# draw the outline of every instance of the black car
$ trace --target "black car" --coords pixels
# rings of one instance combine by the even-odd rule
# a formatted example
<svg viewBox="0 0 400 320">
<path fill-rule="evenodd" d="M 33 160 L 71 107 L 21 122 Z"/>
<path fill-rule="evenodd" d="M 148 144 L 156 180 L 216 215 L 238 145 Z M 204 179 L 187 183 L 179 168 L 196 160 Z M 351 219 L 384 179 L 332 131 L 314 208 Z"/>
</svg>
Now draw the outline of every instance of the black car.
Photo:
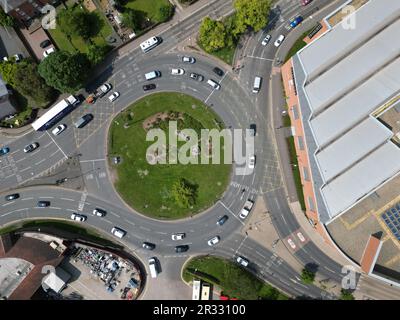
<svg viewBox="0 0 400 320">
<path fill-rule="evenodd" d="M 151 250 L 155 249 L 156 245 L 152 243 L 147 242 L 143 242 L 142 246 L 144 249 Z"/>
<path fill-rule="evenodd" d="M 175 251 L 176 253 L 180 253 L 188 251 L 189 247 L 188 245 L 180 245 L 175 247 Z"/>
<path fill-rule="evenodd" d="M 219 219 L 218 220 L 216 224 L 220 226 L 221 226 L 228 220 L 228 216 L 226 215 L 223 216 Z"/>
<path fill-rule="evenodd" d="M 21 196 L 17 193 L 13 194 L 10 194 L 6 196 L 5 195 L 5 200 L 7 201 L 11 201 L 19 198 Z"/>
<path fill-rule="evenodd" d="M 256 124 L 250 124 L 250 127 L 249 128 L 251 132 L 250 132 L 252 136 L 255 136 L 256 134 Z"/>
<path fill-rule="evenodd" d="M 224 74 L 223 70 L 219 69 L 221 68 L 215 67 L 213 69 L 214 73 L 218 74 L 217 75 L 222 77 Z"/>
<path fill-rule="evenodd" d="M 46 207 L 50 206 L 50 201 L 38 201 L 37 206 L 38 207 Z"/>
<path fill-rule="evenodd" d="M 156 89 L 156 85 L 154 84 L 145 84 L 147 85 L 143 85 L 143 90 L 146 91 Z"/>
<path fill-rule="evenodd" d="M 45 48 L 51 45 L 51 41 L 47 39 L 45 40 L 40 43 L 40 46 L 41 48 Z"/>
</svg>

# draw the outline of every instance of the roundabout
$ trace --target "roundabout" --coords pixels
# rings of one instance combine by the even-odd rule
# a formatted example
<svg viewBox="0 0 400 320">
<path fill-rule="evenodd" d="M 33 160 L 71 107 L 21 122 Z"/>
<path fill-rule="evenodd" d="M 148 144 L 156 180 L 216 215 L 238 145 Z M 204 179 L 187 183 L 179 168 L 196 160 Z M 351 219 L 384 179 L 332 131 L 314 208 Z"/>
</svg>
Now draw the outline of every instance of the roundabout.
<svg viewBox="0 0 400 320">
<path fill-rule="evenodd" d="M 109 133 L 108 154 L 112 156 L 120 156 L 123 162 L 112 166 L 113 177 L 115 176 L 115 187 L 126 203 L 139 212 L 154 218 L 167 219 L 174 219 L 187 217 L 202 211 L 213 205 L 219 199 L 226 189 L 229 181 L 231 168 L 231 164 L 225 164 L 221 156 L 221 164 L 213 164 L 210 156 L 210 164 L 200 164 L 200 150 L 201 140 L 186 149 L 185 156 L 192 156 L 197 159 L 197 164 L 168 163 L 169 156 L 173 149 L 169 140 L 177 138 L 176 148 L 181 148 L 190 141 L 190 137 L 184 135 L 184 129 L 193 129 L 200 138 L 200 132 L 205 129 L 223 129 L 223 123 L 216 114 L 201 101 L 181 93 L 163 93 L 154 94 L 144 97 L 127 108 L 113 119 Z M 162 130 L 168 138 L 161 146 L 161 150 L 156 149 L 153 153 L 146 152 L 154 142 L 145 138 L 153 130 Z M 176 123 L 176 131 L 169 133 L 169 127 Z M 218 150 L 223 153 L 223 142 Z"/>
</svg>

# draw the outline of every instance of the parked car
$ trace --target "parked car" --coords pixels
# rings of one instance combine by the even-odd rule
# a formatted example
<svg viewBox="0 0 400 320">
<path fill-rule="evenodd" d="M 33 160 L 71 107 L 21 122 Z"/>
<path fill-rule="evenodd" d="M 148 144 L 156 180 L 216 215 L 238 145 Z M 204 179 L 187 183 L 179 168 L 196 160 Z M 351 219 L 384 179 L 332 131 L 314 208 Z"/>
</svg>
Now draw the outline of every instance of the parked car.
<svg viewBox="0 0 400 320">
<path fill-rule="evenodd" d="M 126 234 L 126 233 L 127 232 L 122 229 L 117 227 L 114 227 L 111 229 L 111 233 L 115 236 L 119 238 L 123 238 Z"/>
<path fill-rule="evenodd" d="M 146 91 L 156 89 L 156 84 L 145 84 L 147 85 L 143 85 L 143 90 Z"/>
<path fill-rule="evenodd" d="M 222 216 L 222 217 L 218 219 L 216 224 L 220 226 L 221 226 L 228 220 L 228 216 L 226 215 Z"/>
<path fill-rule="evenodd" d="M 290 27 L 292 28 L 294 28 L 298 25 L 303 21 L 303 17 L 301 16 L 296 17 L 293 21 L 290 22 Z"/>
<path fill-rule="evenodd" d="M 114 102 L 120 95 L 120 93 L 116 91 L 115 92 L 111 94 L 108 98 L 110 102 Z"/>
<path fill-rule="evenodd" d="M 35 142 L 33 142 L 33 143 L 26 146 L 23 150 L 25 153 L 28 153 L 33 151 L 39 147 L 39 143 Z"/>
<path fill-rule="evenodd" d="M 2 147 L 0 150 L 0 156 L 3 156 L 9 153 L 10 150 L 9 147 Z"/>
<path fill-rule="evenodd" d="M 183 75 L 185 73 L 184 69 L 180 68 L 174 68 L 171 70 L 171 74 L 174 75 Z"/>
<path fill-rule="evenodd" d="M 95 208 L 92 212 L 93 215 L 97 216 L 102 217 L 106 215 L 106 211 L 102 209 L 99 208 Z"/>
<path fill-rule="evenodd" d="M 271 38 L 271 35 L 267 34 L 269 35 L 266 35 L 264 39 L 263 39 L 261 44 L 264 46 L 266 46 L 269 42 Z"/>
<path fill-rule="evenodd" d="M 48 39 L 45 40 L 40 43 L 40 47 L 43 48 L 45 48 L 51 45 L 51 41 Z"/>
<path fill-rule="evenodd" d="M 154 250 L 156 246 L 155 244 L 147 242 L 143 242 L 142 247 L 147 250 Z"/>
<path fill-rule="evenodd" d="M 219 244 L 220 238 L 219 236 L 216 236 L 212 238 L 207 242 L 209 246 L 213 246 L 217 244 L 218 242 Z"/>
<path fill-rule="evenodd" d="M 171 238 L 176 241 L 177 240 L 181 240 L 185 238 L 185 233 L 175 233 L 177 234 L 172 234 Z"/>
<path fill-rule="evenodd" d="M 54 129 L 52 130 L 52 134 L 56 136 L 63 132 L 66 128 L 67 126 L 65 124 L 61 124 L 59 125 Z"/>
<path fill-rule="evenodd" d="M 306 6 L 307 4 L 311 3 L 312 0 L 301 0 L 300 2 L 302 6 Z"/>
<path fill-rule="evenodd" d="M 248 165 L 250 169 L 254 169 L 255 167 L 255 155 L 251 155 L 253 156 L 250 156 L 249 160 L 249 164 Z"/>
<path fill-rule="evenodd" d="M 180 245 L 175 247 L 175 251 L 176 253 L 180 253 L 185 252 L 189 250 L 189 245 Z"/>
<path fill-rule="evenodd" d="M 42 200 L 37 202 L 37 207 L 41 207 L 41 208 L 45 207 L 49 207 L 50 205 L 50 201 L 44 201 Z"/>
<path fill-rule="evenodd" d="M 85 215 L 77 214 L 78 213 L 73 213 L 70 218 L 73 220 L 81 222 L 83 222 L 88 218 Z"/>
<path fill-rule="evenodd" d="M 237 256 L 235 260 L 236 260 L 236 262 L 244 267 L 247 267 L 249 263 L 250 262 L 246 259 L 240 256 Z"/>
<path fill-rule="evenodd" d="M 280 35 L 274 43 L 275 46 L 278 47 L 279 47 L 285 38 L 285 37 L 284 35 Z"/>
<path fill-rule="evenodd" d="M 256 134 L 256 124 L 250 124 L 249 128 L 251 136 L 255 136 Z"/>
<path fill-rule="evenodd" d="M 195 73 L 190 73 L 190 78 L 197 81 L 201 81 L 200 82 L 204 80 L 204 77 L 202 75 Z"/>
<path fill-rule="evenodd" d="M 55 52 L 55 48 L 53 47 L 52 47 L 48 49 L 43 52 L 43 56 L 46 57 L 50 55 L 50 54 Z"/>
<path fill-rule="evenodd" d="M 11 201 L 19 198 L 21 196 L 17 193 L 13 193 L 15 194 L 10 194 L 5 196 L 5 200 L 7 201 Z"/>
<path fill-rule="evenodd" d="M 182 59 L 183 62 L 186 63 L 194 64 L 196 61 L 197 60 L 193 57 L 187 56 L 183 56 Z"/>
<path fill-rule="evenodd" d="M 217 75 L 222 77 L 224 74 L 223 70 L 219 69 L 221 68 L 215 67 L 214 66 L 213 70 L 216 75 L 217 73 Z"/>
</svg>

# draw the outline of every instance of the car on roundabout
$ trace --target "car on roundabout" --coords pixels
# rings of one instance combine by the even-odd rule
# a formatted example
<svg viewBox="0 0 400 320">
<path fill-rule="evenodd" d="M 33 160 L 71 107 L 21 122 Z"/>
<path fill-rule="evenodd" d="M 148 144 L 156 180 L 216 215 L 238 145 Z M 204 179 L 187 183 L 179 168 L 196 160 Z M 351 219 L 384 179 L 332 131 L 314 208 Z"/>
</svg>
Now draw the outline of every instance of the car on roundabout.
<svg viewBox="0 0 400 320">
<path fill-rule="evenodd" d="M 180 245 L 175 247 L 175 251 L 176 253 L 180 253 L 185 252 L 189 250 L 189 245 Z"/>
<path fill-rule="evenodd" d="M 143 90 L 146 91 L 152 90 L 156 89 L 156 84 L 152 84 L 154 83 L 150 84 L 143 85 Z"/>
<path fill-rule="evenodd" d="M 84 215 L 76 213 L 72 213 L 74 214 L 71 214 L 70 218 L 75 221 L 82 222 L 86 221 L 87 217 Z"/>
<path fill-rule="evenodd" d="M 9 147 L 2 147 L 0 150 L 0 156 L 3 156 L 9 153 L 10 150 Z"/>
<path fill-rule="evenodd" d="M 219 226 L 221 226 L 228 220 L 228 216 L 226 215 L 222 216 L 222 217 L 218 219 L 216 224 Z"/>
<path fill-rule="evenodd" d="M 214 67 L 213 70 L 214 73 L 221 77 L 224 75 L 224 71 L 217 67 Z"/>
<path fill-rule="evenodd" d="M 172 69 L 171 70 L 171 75 L 183 75 L 185 72 L 185 70 L 181 68 L 174 68 Z"/>
<path fill-rule="evenodd" d="M 19 198 L 21 196 L 17 193 L 13 193 L 15 194 L 10 194 L 5 196 L 5 200 L 7 201 L 11 201 Z"/>
<path fill-rule="evenodd" d="M 186 235 L 185 233 L 175 233 L 177 234 L 172 234 L 171 239 L 172 237 L 172 240 L 176 241 L 184 239 Z"/>
<path fill-rule="evenodd" d="M 122 238 L 126 235 L 127 232 L 124 230 L 118 227 L 114 227 L 111 229 L 111 233 L 115 236 L 121 239 Z"/>
<path fill-rule="evenodd" d="M 183 56 L 182 58 L 182 62 L 186 63 L 193 64 L 197 61 L 196 60 L 194 57 L 188 56 Z"/>
<path fill-rule="evenodd" d="M 220 237 L 218 236 L 216 236 L 212 238 L 207 242 L 209 246 L 213 246 L 219 243 L 220 241 Z"/>
<path fill-rule="evenodd" d="M 204 80 L 204 76 L 200 75 L 201 74 L 193 73 L 194 72 L 190 73 L 190 78 L 192 79 L 200 82 Z"/>
<path fill-rule="evenodd" d="M 50 201 L 46 201 L 42 200 L 37 202 L 37 207 L 40 208 L 49 207 L 50 205 Z"/>
<path fill-rule="evenodd" d="M 148 242 L 143 242 L 142 247 L 147 250 L 154 250 L 156 246 L 155 244 Z"/>
<path fill-rule="evenodd" d="M 92 212 L 92 214 L 96 216 L 103 217 L 106 215 L 106 211 L 102 209 L 99 208 L 95 208 Z"/>
<path fill-rule="evenodd" d="M 121 94 L 117 91 L 115 91 L 115 92 L 111 94 L 108 98 L 110 102 L 114 102 L 120 95 Z"/>
<path fill-rule="evenodd" d="M 246 259 L 240 256 L 236 256 L 235 261 L 239 264 L 244 267 L 247 267 L 249 263 L 250 262 Z"/>
</svg>

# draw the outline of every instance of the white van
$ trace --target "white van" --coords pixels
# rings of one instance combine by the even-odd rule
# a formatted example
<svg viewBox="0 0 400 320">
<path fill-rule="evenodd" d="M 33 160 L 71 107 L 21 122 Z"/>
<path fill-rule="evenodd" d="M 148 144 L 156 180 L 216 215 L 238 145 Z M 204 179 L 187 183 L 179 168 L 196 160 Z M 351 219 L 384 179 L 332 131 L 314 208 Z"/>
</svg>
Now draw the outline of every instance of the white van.
<svg viewBox="0 0 400 320">
<path fill-rule="evenodd" d="M 261 82 L 262 78 L 257 76 L 256 76 L 254 80 L 253 89 L 252 93 L 258 93 L 260 89 L 261 85 Z"/>
<path fill-rule="evenodd" d="M 156 262 L 155 258 L 150 258 L 148 262 L 149 264 L 150 274 L 152 278 L 156 278 L 158 273 L 157 270 L 156 266 Z"/>
<path fill-rule="evenodd" d="M 216 82 L 213 80 L 209 79 L 207 82 L 208 84 L 216 90 L 219 90 L 220 89 L 220 85 Z"/>
<path fill-rule="evenodd" d="M 147 80 L 151 80 L 161 76 L 161 75 L 160 71 L 152 71 L 150 72 L 145 74 L 146 81 Z"/>
</svg>

